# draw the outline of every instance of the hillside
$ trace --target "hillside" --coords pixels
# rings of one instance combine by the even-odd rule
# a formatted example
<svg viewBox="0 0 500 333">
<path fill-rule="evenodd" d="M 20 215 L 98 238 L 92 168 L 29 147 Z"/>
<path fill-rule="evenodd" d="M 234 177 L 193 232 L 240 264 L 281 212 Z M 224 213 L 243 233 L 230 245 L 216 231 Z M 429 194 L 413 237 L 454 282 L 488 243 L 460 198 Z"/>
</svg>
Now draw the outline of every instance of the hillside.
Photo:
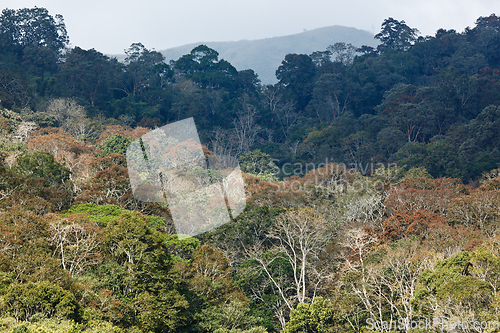
<svg viewBox="0 0 500 333">
<path fill-rule="evenodd" d="M 377 43 L 372 34 L 366 31 L 344 26 L 332 26 L 315 29 L 292 35 L 269 38 L 257 40 L 244 40 L 233 42 L 204 42 L 189 44 L 160 51 L 165 56 L 167 61 L 172 60 L 176 60 L 183 55 L 188 53 L 196 46 L 200 44 L 204 44 L 220 53 L 219 57 L 228 61 L 238 70 L 252 69 L 258 74 L 260 79 L 263 84 L 273 84 L 277 82 L 275 71 L 281 63 L 286 54 L 293 53 L 302 54 L 310 54 L 315 51 L 324 50 L 329 46 L 337 42 L 343 42 L 350 43 L 358 47 L 362 45 L 376 46 Z"/>
<path fill-rule="evenodd" d="M 286 54 L 277 71 L 279 83 L 262 86 L 252 70 L 239 70 L 206 45 L 201 44 L 167 65 L 161 53 L 134 42 L 126 52 L 129 61 L 120 62 L 95 50 L 70 47 L 64 23 L 50 16 L 47 9 L 36 7 L 0 12 L 0 332 L 205 333 L 404 332 L 500 332 L 500 17 L 493 14 L 462 31 L 439 29 L 434 36 L 418 37 L 418 30 L 390 17 L 382 22 L 378 48 L 363 47 L 355 57 L 353 46 L 341 44 L 326 53 L 324 45 L 303 54 Z M 283 44 L 269 40 L 268 48 L 285 52 Z M 311 32 L 300 48 L 320 35 Z M 263 51 L 255 59 L 269 60 Z M 239 178 L 235 162 L 244 174 Z M 256 50 L 247 46 L 247 55 Z"/>
</svg>

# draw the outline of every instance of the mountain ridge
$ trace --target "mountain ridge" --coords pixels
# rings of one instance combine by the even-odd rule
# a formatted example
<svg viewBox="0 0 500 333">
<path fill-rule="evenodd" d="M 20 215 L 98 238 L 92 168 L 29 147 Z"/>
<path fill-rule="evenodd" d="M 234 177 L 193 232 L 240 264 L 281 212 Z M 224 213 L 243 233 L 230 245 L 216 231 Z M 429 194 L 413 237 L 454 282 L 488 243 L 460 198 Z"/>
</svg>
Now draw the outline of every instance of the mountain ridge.
<svg viewBox="0 0 500 333">
<path fill-rule="evenodd" d="M 324 51 L 328 46 L 338 42 L 350 43 L 357 47 L 364 45 L 375 46 L 378 44 L 371 33 L 367 31 L 345 26 L 334 25 L 310 30 L 295 34 L 289 35 L 265 38 L 264 39 L 214 42 L 204 42 L 192 43 L 159 51 L 164 55 L 167 61 L 176 60 L 183 55 L 188 53 L 196 46 L 203 44 L 219 52 L 219 58 L 228 61 L 238 70 L 252 69 L 257 73 L 262 83 L 267 84 L 278 82 L 274 74 L 287 53 L 302 53 L 309 54 L 315 51 Z"/>
<path fill-rule="evenodd" d="M 188 53 L 196 46 L 203 44 L 219 52 L 219 59 L 223 59 L 229 62 L 238 70 L 253 69 L 258 75 L 263 84 L 272 84 L 277 82 L 275 72 L 286 55 L 290 53 L 307 54 L 317 51 L 324 51 L 330 45 L 340 42 L 350 43 L 357 47 L 364 45 L 374 46 L 378 44 L 371 32 L 355 28 L 336 25 L 309 30 L 295 34 L 251 40 L 245 39 L 237 41 L 207 42 L 191 43 L 158 51 L 165 56 L 167 62 L 175 60 Z M 121 61 L 125 60 L 125 55 L 111 55 Z"/>
</svg>

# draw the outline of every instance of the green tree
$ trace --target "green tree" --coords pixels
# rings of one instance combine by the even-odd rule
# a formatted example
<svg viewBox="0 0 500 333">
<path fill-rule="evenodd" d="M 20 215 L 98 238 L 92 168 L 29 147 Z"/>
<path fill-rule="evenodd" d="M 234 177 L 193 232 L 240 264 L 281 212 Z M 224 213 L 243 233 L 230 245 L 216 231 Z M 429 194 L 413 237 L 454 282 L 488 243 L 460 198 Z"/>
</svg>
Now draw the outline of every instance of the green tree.
<svg viewBox="0 0 500 333">
<path fill-rule="evenodd" d="M 23 284 L 11 284 L 6 295 L 3 299 L 7 306 L 7 311 L 18 320 L 26 321 L 37 315 L 40 320 L 40 316 L 48 318 L 54 317 L 79 320 L 79 306 L 74 295 L 70 292 L 58 286 L 47 281 L 42 281 L 35 283 L 30 282 Z"/>
<path fill-rule="evenodd" d="M 142 43 L 133 43 L 125 52 L 127 56 L 125 60 L 126 67 L 122 84 L 122 91 L 133 97 L 143 94 L 148 90 L 153 90 L 161 88 L 166 82 L 167 78 L 172 75 L 169 65 L 165 63 L 165 58 L 161 53 L 156 51 L 147 49 Z"/>
<path fill-rule="evenodd" d="M 333 45 L 328 46 L 327 49 L 335 58 L 334 61 L 339 63 L 345 66 L 350 66 L 355 58 L 356 48 L 350 43 L 338 42 Z"/>
<path fill-rule="evenodd" d="M 162 234 L 148 227 L 146 217 L 138 213 L 124 211 L 115 221 L 110 221 L 103 231 L 104 243 L 108 252 L 107 258 L 95 273 L 99 276 L 103 274 L 108 276 L 101 288 L 107 288 L 117 295 L 129 310 L 131 317 L 124 320 L 147 331 L 160 332 L 168 330 L 173 331 L 182 326 L 185 319 L 185 310 L 188 304 L 184 296 L 179 293 L 178 286 L 180 281 L 172 271 L 172 259 L 169 253 Z"/>
<path fill-rule="evenodd" d="M 38 7 L 33 8 L 24 8 L 16 10 L 10 9 L 4 9 L 0 17 L 0 33 L 8 36 L 12 42 L 23 47 L 30 46 L 47 47 L 55 51 L 60 52 L 68 44 L 69 40 L 63 18 L 59 13 L 54 17 L 50 16 L 46 8 Z"/>
<path fill-rule="evenodd" d="M 408 166 L 409 168 L 418 167 L 424 167 L 433 177 L 446 177 L 461 178 L 465 176 L 463 166 L 458 158 L 456 148 L 452 145 L 445 138 L 428 144 L 422 143 L 408 143 L 399 149 L 396 155 L 400 164 Z"/>
<path fill-rule="evenodd" d="M 186 284 L 190 291 L 197 296 L 190 300 L 192 308 L 193 316 L 201 330 L 205 332 L 212 332 L 219 328 L 231 330 L 248 328 L 255 325 L 258 320 L 249 314 L 248 300 L 236 286 L 231 273 L 232 269 L 229 265 L 228 261 L 220 251 L 208 245 L 202 245 L 195 250 L 190 261 L 182 262 L 178 265 L 179 269 Z"/>
<path fill-rule="evenodd" d="M 276 180 L 276 176 L 279 171 L 279 169 L 276 165 L 272 160 L 270 155 L 262 152 L 258 149 L 249 152 L 245 155 L 238 158 L 240 165 L 241 171 L 254 175 L 263 180 L 267 181 L 272 180 Z"/>
<path fill-rule="evenodd" d="M 407 139 L 403 132 L 396 128 L 392 127 L 386 127 L 381 129 L 377 136 L 377 144 L 383 152 L 383 154 L 389 157 L 393 154 L 397 152 L 399 148 L 407 142 Z"/>
<path fill-rule="evenodd" d="M 101 147 L 102 155 L 107 157 L 109 154 L 116 153 L 126 155 L 127 149 L 130 144 L 135 140 L 129 137 L 124 137 L 119 134 L 115 134 L 106 140 Z"/>
<path fill-rule="evenodd" d="M 307 105 L 311 98 L 313 86 L 312 81 L 316 73 L 316 68 L 312 60 L 308 55 L 302 54 L 287 54 L 276 72 L 276 76 L 280 84 L 282 84 L 288 92 L 290 97 L 296 101 L 299 110 L 303 110 Z"/>
<path fill-rule="evenodd" d="M 39 178 L 44 179 L 50 185 L 61 184 L 69 180 L 70 171 L 62 165 L 55 161 L 54 156 L 46 152 L 36 151 L 25 155 L 19 156 L 17 160 L 19 173 L 31 178 Z"/>
<path fill-rule="evenodd" d="M 405 134 L 408 142 L 412 142 L 423 141 L 434 133 L 435 114 L 433 114 L 431 106 L 427 104 L 422 90 L 412 85 L 398 84 L 385 93 L 383 103 L 377 107 L 378 113 L 382 116 L 386 117 L 393 127 L 397 128 Z"/>
<path fill-rule="evenodd" d="M 381 26 L 382 30 L 377 35 L 376 33 L 375 38 L 380 40 L 383 43 L 379 46 L 379 50 L 384 51 L 407 51 L 416 40 L 419 32 L 418 29 L 407 26 L 404 20 L 399 21 L 389 17 L 383 21 Z"/>
<path fill-rule="evenodd" d="M 199 71 L 206 71 L 216 64 L 218 60 L 219 53 L 205 45 L 199 45 L 191 50 L 189 54 L 183 56 L 177 60 L 176 64 L 176 68 L 182 70 L 188 74 L 192 74 Z"/>
<path fill-rule="evenodd" d="M 182 71 L 202 88 L 213 88 L 217 89 L 224 87 L 233 91 L 237 88 L 239 73 L 230 63 L 223 59 L 218 59 L 219 53 L 205 45 L 199 45 L 192 50 L 189 54 L 183 56 L 176 61 L 175 68 Z"/>
<path fill-rule="evenodd" d="M 486 57 L 491 65 L 498 66 L 500 62 L 500 49 L 499 45 L 500 41 L 500 18 L 494 14 L 489 15 L 491 16 L 484 17 L 480 17 L 475 21 L 476 26 L 472 29 L 466 28 L 465 32 L 467 36 L 478 48 Z"/>
<path fill-rule="evenodd" d="M 299 303 L 296 308 L 291 311 L 290 318 L 284 331 L 286 333 L 313 333 L 328 332 L 330 324 L 333 324 L 333 307 L 329 299 L 323 299 L 323 297 L 316 297 L 312 303 Z"/>
<path fill-rule="evenodd" d="M 469 267 L 472 257 L 470 252 L 464 251 L 455 254 L 443 260 L 436 263 L 433 269 L 427 269 L 420 275 L 419 280 L 420 284 L 416 289 L 414 302 L 422 315 L 427 316 L 431 315 L 435 318 L 450 318 L 457 317 L 463 320 L 471 320 L 471 316 L 478 316 L 481 312 L 486 310 L 492 301 L 492 285 L 482 279 L 468 273 Z"/>
<path fill-rule="evenodd" d="M 115 59 L 111 59 L 105 55 L 93 49 L 89 50 L 84 50 L 79 47 L 75 47 L 68 52 L 65 56 L 65 61 L 61 64 L 58 79 L 59 90 L 62 94 L 82 99 L 92 107 L 98 107 L 105 109 L 106 101 L 110 101 L 113 92 L 117 92 L 119 87 L 119 80 L 125 67 Z M 117 94 L 116 98 L 125 96 Z"/>
<path fill-rule="evenodd" d="M 358 92 L 359 86 L 354 82 L 344 75 L 340 74 L 324 74 L 315 82 L 312 95 L 312 98 L 307 108 L 308 113 L 313 117 L 317 117 L 321 123 L 325 121 L 329 123 L 333 121 L 334 118 L 339 117 L 348 111 L 350 104 L 352 104 L 354 95 Z"/>
<path fill-rule="evenodd" d="M 87 203 L 83 204 L 78 204 L 71 206 L 67 213 L 60 215 L 63 217 L 67 217 L 78 214 L 86 214 L 89 221 L 96 222 L 102 227 L 104 227 L 111 221 L 118 219 L 125 210 L 125 209 L 119 206 L 111 204 L 105 205 L 98 205 L 94 203 Z M 148 221 L 148 226 L 152 228 L 158 228 L 165 225 L 165 220 L 163 217 L 153 216 L 146 216 Z"/>
</svg>

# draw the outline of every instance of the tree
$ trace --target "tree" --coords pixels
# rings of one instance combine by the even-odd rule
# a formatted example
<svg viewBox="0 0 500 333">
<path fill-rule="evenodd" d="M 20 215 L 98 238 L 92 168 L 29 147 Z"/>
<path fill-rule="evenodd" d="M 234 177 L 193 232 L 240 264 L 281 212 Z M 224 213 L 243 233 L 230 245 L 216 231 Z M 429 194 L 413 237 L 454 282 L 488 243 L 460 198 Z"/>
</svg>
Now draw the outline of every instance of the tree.
<svg viewBox="0 0 500 333">
<path fill-rule="evenodd" d="M 46 47 L 54 51 L 59 52 L 68 44 L 69 40 L 62 15 L 57 14 L 55 18 L 48 14 L 48 9 L 35 7 L 33 8 L 24 8 L 16 10 L 8 9 L 4 9 L 0 17 L 0 33 L 8 36 L 12 42 L 23 47 L 31 46 Z"/>
<path fill-rule="evenodd" d="M 190 261 L 180 262 L 178 266 L 184 280 L 190 291 L 194 293 L 197 297 L 190 300 L 192 308 L 193 316 L 197 321 L 197 325 L 204 331 L 213 331 L 218 328 L 232 330 L 246 328 L 256 323 L 256 319 L 249 315 L 248 301 L 241 291 L 237 288 L 232 277 L 232 269 L 229 265 L 228 261 L 220 251 L 208 245 L 202 245 L 195 249 L 193 253 Z"/>
<path fill-rule="evenodd" d="M 14 202 L 26 206 L 26 208 L 42 215 L 53 210 L 61 210 L 69 206 L 73 198 L 72 187 L 70 179 L 70 171 L 65 167 L 56 161 L 51 154 L 44 152 L 37 151 L 28 154 L 22 155 L 17 158 L 17 164 L 16 171 L 25 177 L 23 184 L 10 199 Z"/>
<path fill-rule="evenodd" d="M 447 140 L 443 139 L 428 144 L 409 142 L 399 149 L 396 155 L 400 163 L 412 168 L 421 166 L 428 170 L 431 175 L 435 177 L 451 177 L 456 178 L 467 177 L 460 163 L 456 148 L 451 145 Z"/>
<path fill-rule="evenodd" d="M 96 223 L 82 219 L 82 221 L 76 221 L 68 219 L 60 219 L 56 217 L 51 221 L 50 225 L 52 237 L 51 241 L 55 248 L 54 254 L 60 258 L 62 267 L 69 272 L 72 277 L 82 273 L 87 267 L 99 264 L 102 258 L 100 246 L 102 242 L 100 234 L 100 230 Z"/>
<path fill-rule="evenodd" d="M 406 135 L 408 142 L 424 141 L 432 133 L 435 116 L 432 111 L 432 106 L 427 104 L 422 94 L 422 90 L 412 85 L 398 84 L 384 94 L 384 100 L 382 104 L 377 107 L 379 114 L 387 118 L 393 126 L 397 128 Z"/>
<path fill-rule="evenodd" d="M 134 139 L 129 137 L 124 137 L 119 134 L 115 134 L 104 142 L 101 148 L 101 149 L 103 156 L 106 156 L 112 153 L 115 153 L 125 155 L 127 151 L 128 146 L 132 143 Z"/>
<path fill-rule="evenodd" d="M 20 173 L 31 178 L 39 178 L 43 179 L 50 184 L 62 184 L 69 179 L 70 173 L 68 169 L 55 161 L 53 155 L 45 152 L 34 152 L 30 154 L 19 156 L 17 160 Z"/>
<path fill-rule="evenodd" d="M 146 331 L 160 332 L 174 331 L 183 326 L 186 315 L 185 311 L 189 305 L 186 299 L 179 291 L 180 280 L 172 270 L 173 261 L 161 233 L 148 227 L 146 217 L 140 213 L 123 211 L 118 219 L 109 222 L 103 231 L 103 237 L 106 250 L 106 259 L 95 271 L 96 276 L 103 274 L 110 277 L 104 281 L 103 288 L 107 288 L 118 295 L 130 312 L 130 317 L 125 319 L 129 323 Z"/>
<path fill-rule="evenodd" d="M 31 151 L 43 151 L 52 154 L 56 160 L 61 160 L 63 152 L 68 152 L 77 153 L 81 147 L 79 142 L 62 129 L 58 128 L 46 128 L 34 132 L 28 140 L 28 149 Z"/>
<path fill-rule="evenodd" d="M 418 29 L 407 26 L 404 20 L 400 21 L 396 20 L 390 17 L 384 20 L 381 26 L 382 30 L 377 35 L 376 33 L 375 38 L 380 40 L 383 43 L 378 47 L 382 51 L 407 51 L 417 39 Z"/>
<path fill-rule="evenodd" d="M 475 21 L 476 26 L 472 29 L 466 28 L 465 32 L 469 38 L 479 49 L 486 57 L 492 65 L 498 65 L 500 58 L 498 54 L 499 50 L 498 44 L 500 40 L 500 18 L 494 14 L 489 15 L 491 16 L 484 17 L 480 17 Z"/>
<path fill-rule="evenodd" d="M 487 282 L 474 276 L 467 274 L 466 268 L 471 261 L 471 253 L 467 251 L 463 251 L 455 253 L 444 260 L 440 260 L 430 267 L 423 271 L 419 278 L 420 283 L 416 291 L 414 303 L 421 314 L 425 316 L 431 316 L 435 319 L 444 320 L 452 320 L 456 318 L 461 318 L 460 321 L 472 322 L 481 318 L 481 312 L 485 311 L 492 303 L 492 286 Z M 478 273 L 483 269 L 478 269 Z"/>
<path fill-rule="evenodd" d="M 327 49 L 335 58 L 334 61 L 339 63 L 345 66 L 350 66 L 355 58 L 356 48 L 350 43 L 338 42 L 333 45 L 328 46 Z"/>
<path fill-rule="evenodd" d="M 350 135 L 343 140 L 342 148 L 345 152 L 344 159 L 349 162 L 350 165 L 354 165 L 356 169 L 368 164 L 368 161 L 372 160 L 374 153 L 372 143 L 368 136 L 368 133 L 365 131 L 359 131 L 355 133 Z"/>
<path fill-rule="evenodd" d="M 275 116 L 279 123 L 281 132 L 286 140 L 282 141 L 287 141 L 290 135 L 289 131 L 292 126 L 295 125 L 300 115 L 300 113 L 296 110 L 294 102 L 286 99 L 282 90 L 275 86 L 267 85 L 262 91 L 262 95 L 263 99 L 262 103 L 265 109 L 268 109 L 273 116 L 273 121 Z M 279 136 L 278 138 L 277 138 L 280 143 Z"/>
<path fill-rule="evenodd" d="M 219 89 L 223 87 L 229 90 L 236 90 L 238 85 L 239 73 L 230 63 L 223 59 L 218 59 L 219 53 L 205 45 L 199 45 L 190 51 L 190 53 L 179 58 L 175 63 L 175 68 L 180 70 L 189 78 L 190 78 L 202 88 L 212 88 Z"/>
<path fill-rule="evenodd" d="M 42 281 L 37 283 L 15 284 L 11 285 L 5 297 L 5 301 L 7 305 L 7 310 L 18 320 L 26 321 L 37 315 L 41 315 L 47 318 L 53 317 L 79 320 L 79 307 L 75 297 L 71 292 L 47 281 Z"/>
<path fill-rule="evenodd" d="M 29 134 L 38 129 L 37 123 L 28 121 L 24 121 L 19 124 L 17 129 L 15 135 L 20 138 L 21 141 L 26 142 Z"/>
<path fill-rule="evenodd" d="M 500 162 L 500 156 L 497 148 L 500 141 L 500 131 L 497 130 L 500 123 L 500 107 L 491 105 L 482 110 L 480 114 L 466 125 L 463 132 L 464 136 L 461 139 L 462 143 L 459 148 L 459 153 L 464 161 L 467 163 L 467 170 L 470 176 L 474 178 L 479 177 L 482 172 L 488 171 L 496 167 Z"/>
<path fill-rule="evenodd" d="M 393 154 L 397 152 L 400 147 L 408 140 L 405 134 L 398 129 L 393 127 L 384 127 L 377 135 L 377 143 L 381 150 L 383 150 L 385 155 L 389 157 Z"/>
<path fill-rule="evenodd" d="M 276 180 L 276 175 L 279 171 L 279 169 L 274 163 L 271 159 L 270 155 L 263 153 L 259 149 L 249 152 L 245 155 L 238 158 L 240 165 L 241 171 L 252 174 L 264 180 Z"/>
<path fill-rule="evenodd" d="M 242 107 L 238 112 L 236 117 L 233 120 L 236 136 L 238 140 L 238 147 L 237 149 L 238 153 L 247 153 L 250 149 L 256 142 L 257 136 L 261 130 L 260 126 L 256 124 L 257 120 L 257 112 L 255 107 L 250 104 L 244 103 Z"/>
<path fill-rule="evenodd" d="M 49 218 L 39 216 L 29 210 L 28 205 L 20 205 L 8 209 L 0 214 L 0 231 L 3 236 L 0 242 L 0 275 L 6 273 L 12 278 L 11 282 L 15 284 L 29 282 L 51 281 L 67 290 L 71 289 L 72 283 L 70 277 L 61 267 L 60 261 L 52 256 L 52 248 L 50 244 L 50 235 Z"/>
<path fill-rule="evenodd" d="M 75 201 L 77 203 L 94 203 L 99 205 L 110 204 L 119 205 L 122 207 L 132 209 L 136 209 L 138 204 L 134 198 L 128 176 L 128 172 L 127 168 L 116 165 L 114 165 L 109 168 L 99 171 L 92 177 L 87 180 L 82 186 L 82 190 L 78 195 Z"/>
<path fill-rule="evenodd" d="M 219 54 L 218 52 L 210 48 L 205 45 L 198 45 L 197 47 L 193 48 L 189 54 L 183 56 L 177 60 L 176 64 L 176 68 L 182 70 L 188 74 L 193 74 L 199 71 L 206 71 L 208 70 L 217 63 Z"/>
<path fill-rule="evenodd" d="M 368 317 L 379 322 L 386 321 L 399 321 L 403 323 L 411 323 L 420 314 L 414 300 L 419 288 L 419 276 L 430 265 L 429 256 L 421 252 L 418 240 L 397 241 L 389 246 L 380 247 L 372 251 L 372 257 L 368 256 L 357 267 L 351 266 L 344 272 L 340 284 L 345 284 L 347 291 L 353 293 L 361 302 L 360 307 L 364 309 Z M 380 331 L 391 331 L 387 324 L 385 328 L 379 326 Z M 380 256 L 376 260 L 373 256 Z"/>
<path fill-rule="evenodd" d="M 302 54 L 287 54 L 281 64 L 276 71 L 276 76 L 279 81 L 286 89 L 290 95 L 295 101 L 299 110 L 304 110 L 311 98 L 312 90 L 313 86 L 312 81 L 316 73 L 316 68 L 312 60 L 308 55 Z"/>
<path fill-rule="evenodd" d="M 128 95 L 135 97 L 143 93 L 147 90 L 153 90 L 161 88 L 165 82 L 166 78 L 172 74 L 168 65 L 164 62 L 165 58 L 161 53 L 153 50 L 148 50 L 142 43 L 133 43 L 125 52 L 127 56 L 125 59 L 126 68 L 125 69 L 124 80 L 122 83 L 122 90 Z"/>
<path fill-rule="evenodd" d="M 275 246 L 269 250 L 276 255 L 270 260 L 266 259 L 256 253 L 252 258 L 260 263 L 269 278 L 273 283 L 286 304 L 290 311 L 293 307 L 294 300 L 302 303 L 314 298 L 322 281 L 325 277 L 325 273 L 321 267 L 316 266 L 321 252 L 328 241 L 328 228 L 327 221 L 315 213 L 312 209 L 304 208 L 295 211 L 291 210 L 284 213 L 276 218 L 276 223 L 267 236 L 276 242 Z M 273 276 L 273 272 L 269 270 L 270 264 L 276 259 L 284 259 L 291 269 L 293 292 L 289 295 L 287 290 Z"/>
<path fill-rule="evenodd" d="M 259 79 L 257 74 L 251 69 L 246 69 L 248 70 L 244 70 L 238 71 L 237 83 L 246 93 L 252 96 L 258 95 L 258 89 L 260 85 L 260 79 Z"/>
<path fill-rule="evenodd" d="M 64 63 L 61 64 L 58 76 L 58 80 L 60 91 L 65 95 L 83 100 L 91 106 L 105 109 L 106 103 L 111 99 L 113 90 L 118 90 L 119 79 L 123 73 L 124 65 L 120 63 L 115 59 L 112 59 L 101 53 L 93 49 L 85 50 L 79 47 L 75 47 L 66 54 Z"/>
<path fill-rule="evenodd" d="M 32 95 L 29 91 L 27 82 L 25 78 L 19 75 L 17 75 L 10 70 L 0 69 L 0 96 L 2 103 L 3 107 L 25 107 L 29 104 L 32 99 Z"/>
<path fill-rule="evenodd" d="M 60 98 L 56 99 L 52 99 L 47 107 L 46 113 L 57 119 L 58 127 L 67 132 L 77 139 L 85 139 L 94 132 L 91 123 L 91 122 L 87 117 L 87 111 L 73 99 L 65 98 Z"/>
<path fill-rule="evenodd" d="M 328 326 L 333 323 L 333 308 L 331 302 L 327 299 L 323 299 L 323 297 L 316 297 L 313 303 L 299 303 L 296 308 L 290 314 L 290 319 L 284 331 L 286 333 L 306 333 L 327 332 L 329 327 Z"/>
<path fill-rule="evenodd" d="M 99 205 L 91 203 L 86 203 L 84 204 L 76 204 L 71 206 L 67 213 L 60 215 L 68 220 L 68 223 L 78 223 L 82 224 L 86 227 L 88 226 L 92 227 L 93 223 L 96 223 L 101 228 L 106 226 L 110 221 L 117 220 L 126 209 L 116 205 Z M 147 215 L 148 227 L 157 230 L 165 226 L 165 220 L 163 217 L 151 215 Z M 82 218 L 81 214 L 86 215 Z M 179 242 L 184 245 L 183 241 Z M 190 243 L 186 240 L 186 244 Z M 194 239 L 189 239 L 194 242 Z"/>
<path fill-rule="evenodd" d="M 450 204 L 447 214 L 447 219 L 449 223 L 456 224 L 460 224 L 469 227 L 477 228 L 490 235 L 494 234 L 500 223 L 500 216 L 499 211 L 500 207 L 499 203 L 500 195 L 497 191 L 476 190 L 468 195 L 455 198 L 453 200 Z"/>
<path fill-rule="evenodd" d="M 334 118 L 339 117 L 347 112 L 348 108 L 353 101 L 354 95 L 359 89 L 358 85 L 344 75 L 340 74 L 324 74 L 315 82 L 311 101 L 307 108 L 312 117 L 316 116 L 320 122 L 324 121 L 330 123 L 332 122 Z"/>
</svg>

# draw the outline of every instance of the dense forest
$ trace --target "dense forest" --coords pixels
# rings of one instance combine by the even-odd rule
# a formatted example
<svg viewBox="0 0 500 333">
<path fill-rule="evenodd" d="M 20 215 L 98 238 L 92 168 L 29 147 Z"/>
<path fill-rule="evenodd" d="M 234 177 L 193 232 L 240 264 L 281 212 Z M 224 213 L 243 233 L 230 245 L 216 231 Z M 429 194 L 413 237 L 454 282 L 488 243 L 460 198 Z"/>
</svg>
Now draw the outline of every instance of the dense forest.
<svg viewBox="0 0 500 333">
<path fill-rule="evenodd" d="M 500 237 L 496 233 L 500 215 L 500 16 L 481 17 L 462 32 L 441 29 L 433 36 L 419 36 L 418 30 L 390 17 L 382 22 L 378 48 L 339 43 L 310 54 L 288 54 L 276 71 L 277 85 L 262 85 L 252 69 L 238 71 L 215 51 L 201 44 L 177 60 L 166 64 L 162 54 L 139 43 L 131 44 L 122 63 L 93 49 L 71 48 L 63 17 L 38 8 L 4 9 L 0 16 L 0 332 L 235 332 L 242 333 L 287 332 L 500 332 Z M 177 237 L 167 205 L 135 200 L 128 177 L 126 149 L 136 139 L 158 127 L 193 116 L 207 155 L 215 155 L 226 167 L 242 166 L 248 203 L 243 213 L 220 227 L 192 238 Z"/>
</svg>

